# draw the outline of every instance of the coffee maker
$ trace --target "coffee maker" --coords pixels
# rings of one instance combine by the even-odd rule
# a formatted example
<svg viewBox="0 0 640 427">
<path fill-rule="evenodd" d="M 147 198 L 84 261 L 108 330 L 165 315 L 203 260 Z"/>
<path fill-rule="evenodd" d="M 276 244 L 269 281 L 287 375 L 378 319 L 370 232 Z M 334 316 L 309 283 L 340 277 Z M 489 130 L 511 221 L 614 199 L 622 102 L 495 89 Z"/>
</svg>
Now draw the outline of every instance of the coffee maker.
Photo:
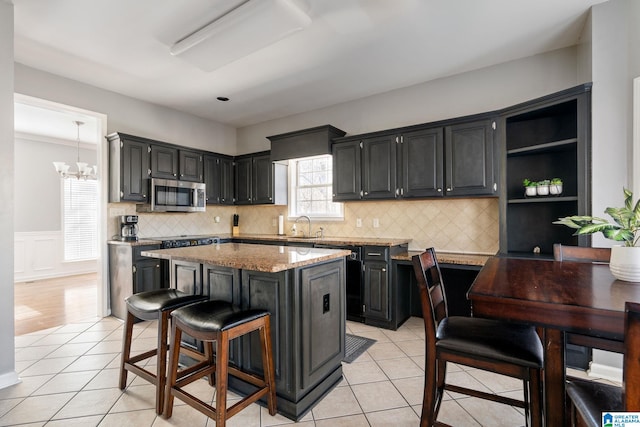
<svg viewBox="0 0 640 427">
<path fill-rule="evenodd" d="M 138 241 L 138 225 L 137 227 L 138 219 L 138 215 L 121 215 L 120 218 L 120 239 L 126 241 Z"/>
</svg>

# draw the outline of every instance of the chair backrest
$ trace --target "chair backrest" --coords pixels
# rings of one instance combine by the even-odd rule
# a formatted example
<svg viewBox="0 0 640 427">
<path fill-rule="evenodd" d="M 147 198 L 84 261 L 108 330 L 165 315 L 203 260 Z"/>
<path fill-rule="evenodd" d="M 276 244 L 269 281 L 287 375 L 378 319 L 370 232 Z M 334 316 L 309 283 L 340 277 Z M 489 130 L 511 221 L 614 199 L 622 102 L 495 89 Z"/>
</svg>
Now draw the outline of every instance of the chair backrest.
<svg viewBox="0 0 640 427">
<path fill-rule="evenodd" d="M 623 382 L 625 410 L 636 412 L 640 411 L 640 303 L 626 302 L 625 307 L 625 349 L 623 373 Z"/>
<path fill-rule="evenodd" d="M 553 245 L 554 260 L 559 261 L 595 262 L 604 262 L 609 263 L 611 252 L 611 248 L 595 248 L 587 247 L 569 246 L 558 244 Z"/>
<path fill-rule="evenodd" d="M 434 248 L 429 248 L 424 252 L 412 257 L 412 261 L 420 296 L 423 317 L 425 324 L 425 331 L 427 343 L 435 345 L 435 334 L 438 323 L 444 318 L 448 316 L 447 304 L 445 291 L 435 253 Z"/>
</svg>

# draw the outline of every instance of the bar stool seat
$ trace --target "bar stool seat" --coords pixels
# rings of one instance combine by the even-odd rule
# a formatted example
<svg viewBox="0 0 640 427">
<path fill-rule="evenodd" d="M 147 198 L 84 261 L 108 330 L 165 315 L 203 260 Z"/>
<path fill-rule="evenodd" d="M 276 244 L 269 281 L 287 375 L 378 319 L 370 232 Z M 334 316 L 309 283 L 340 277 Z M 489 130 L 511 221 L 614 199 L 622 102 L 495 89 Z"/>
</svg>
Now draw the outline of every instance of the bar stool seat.
<svg viewBox="0 0 640 427">
<path fill-rule="evenodd" d="M 216 421 L 216 427 L 224 427 L 227 419 L 233 416 L 252 403 L 266 395 L 269 414 L 276 415 L 276 396 L 270 326 L 270 312 L 253 308 L 245 310 L 224 301 L 207 301 L 177 309 L 172 314 L 171 350 L 170 355 L 164 413 L 165 418 L 171 418 L 174 396 Z M 232 339 L 259 330 L 261 345 L 264 377 L 248 373 L 229 365 L 229 344 Z M 183 332 L 196 339 L 203 341 L 205 354 L 202 361 L 179 372 L 180 341 Z M 215 408 L 183 390 L 184 386 L 204 376 L 210 377 L 210 383 L 215 383 L 216 389 Z M 230 407 L 226 407 L 228 375 L 232 375 L 257 387 L 255 391 Z M 214 340 L 216 342 L 215 361 L 213 347 Z M 215 381 L 211 380 L 215 373 Z"/>
<path fill-rule="evenodd" d="M 123 335 L 123 346 L 121 360 L 119 386 L 121 390 L 125 390 L 127 379 L 127 373 L 131 372 L 137 375 L 156 386 L 156 413 L 161 415 L 164 405 L 164 395 L 166 380 L 166 356 L 168 349 L 168 341 L 167 343 L 169 317 L 171 312 L 175 309 L 206 300 L 207 296 L 193 295 L 174 289 L 162 289 L 144 292 L 134 294 L 125 299 L 127 310 Z M 143 320 L 158 320 L 157 347 L 132 357 L 131 350 L 133 326 L 136 318 Z M 155 373 L 143 368 L 139 363 L 157 355 L 157 364 Z"/>
</svg>

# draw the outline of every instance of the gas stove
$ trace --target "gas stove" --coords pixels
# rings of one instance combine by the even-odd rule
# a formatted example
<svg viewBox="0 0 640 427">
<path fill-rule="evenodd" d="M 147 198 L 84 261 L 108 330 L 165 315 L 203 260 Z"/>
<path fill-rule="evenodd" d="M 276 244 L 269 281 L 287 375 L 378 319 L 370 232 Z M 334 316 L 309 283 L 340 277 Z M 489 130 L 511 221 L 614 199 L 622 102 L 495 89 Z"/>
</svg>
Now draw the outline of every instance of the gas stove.
<svg viewBox="0 0 640 427">
<path fill-rule="evenodd" d="M 176 248 L 193 246 L 217 244 L 220 242 L 220 238 L 216 236 L 206 235 L 181 235 L 177 236 L 173 236 L 156 238 L 156 239 L 161 241 L 161 246 L 163 249 L 170 248 Z"/>
</svg>

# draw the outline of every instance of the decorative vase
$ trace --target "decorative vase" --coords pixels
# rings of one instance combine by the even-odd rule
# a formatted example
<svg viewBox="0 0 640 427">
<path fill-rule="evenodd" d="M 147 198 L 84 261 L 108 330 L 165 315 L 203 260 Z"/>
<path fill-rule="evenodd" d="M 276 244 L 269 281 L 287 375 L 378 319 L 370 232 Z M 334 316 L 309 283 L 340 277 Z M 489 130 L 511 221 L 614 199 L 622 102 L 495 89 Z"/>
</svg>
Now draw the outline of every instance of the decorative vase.
<svg viewBox="0 0 640 427">
<path fill-rule="evenodd" d="M 544 196 L 548 195 L 549 193 L 549 185 L 539 185 L 535 188 L 537 189 L 537 195 Z"/>
<path fill-rule="evenodd" d="M 611 252 L 610 265 L 610 270 L 613 276 L 619 280 L 631 282 L 640 282 L 640 247 L 613 246 Z"/>
<path fill-rule="evenodd" d="M 529 187 L 525 187 L 525 195 L 528 196 L 536 196 L 537 193 L 536 188 L 535 186 L 527 186 Z"/>
<path fill-rule="evenodd" d="M 562 193 L 562 184 L 550 184 L 549 187 L 549 191 L 551 195 L 558 195 Z"/>
</svg>

